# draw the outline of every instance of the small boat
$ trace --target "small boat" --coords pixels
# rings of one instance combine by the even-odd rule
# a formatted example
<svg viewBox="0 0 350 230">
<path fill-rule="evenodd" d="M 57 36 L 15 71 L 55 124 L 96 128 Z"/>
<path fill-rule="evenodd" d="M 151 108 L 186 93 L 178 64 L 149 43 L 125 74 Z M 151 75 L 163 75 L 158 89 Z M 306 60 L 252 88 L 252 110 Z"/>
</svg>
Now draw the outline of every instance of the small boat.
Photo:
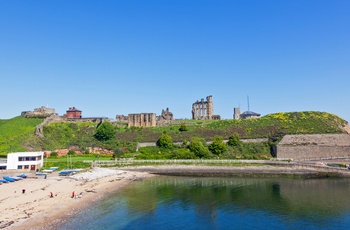
<svg viewBox="0 0 350 230">
<path fill-rule="evenodd" d="M 48 168 L 48 170 L 56 171 L 58 168 L 59 167 L 52 167 Z"/>
<path fill-rule="evenodd" d="M 27 178 L 27 175 L 25 174 L 21 174 L 16 177 Z"/>
<path fill-rule="evenodd" d="M 36 172 L 36 175 L 39 176 L 46 176 L 48 174 L 46 173 L 40 172 Z"/>
<path fill-rule="evenodd" d="M 8 176 L 5 176 L 2 178 L 10 182 L 15 182 L 15 179 Z"/>
<path fill-rule="evenodd" d="M 24 180 L 23 179 L 22 177 L 15 176 L 10 177 L 16 180 L 16 181 L 20 180 Z"/>
<path fill-rule="evenodd" d="M 62 176 L 68 176 L 72 174 L 74 172 L 70 171 L 63 171 L 59 172 L 59 175 Z"/>
</svg>

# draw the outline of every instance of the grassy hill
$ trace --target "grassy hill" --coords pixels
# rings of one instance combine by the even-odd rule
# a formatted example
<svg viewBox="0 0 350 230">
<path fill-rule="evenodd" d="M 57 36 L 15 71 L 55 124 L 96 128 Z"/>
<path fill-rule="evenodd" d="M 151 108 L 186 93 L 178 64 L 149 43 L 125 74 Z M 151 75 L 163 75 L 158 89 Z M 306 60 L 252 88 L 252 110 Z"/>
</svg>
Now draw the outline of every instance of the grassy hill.
<svg viewBox="0 0 350 230">
<path fill-rule="evenodd" d="M 43 119 L 35 118 L 26 118 L 19 116 L 11 119 L 5 120 L 0 120 L 0 155 L 5 155 L 10 152 L 19 151 L 26 151 L 29 149 L 24 144 L 27 140 L 34 137 L 34 132 L 37 125 L 43 122 Z"/>
<path fill-rule="evenodd" d="M 161 127 L 139 128 L 115 127 L 116 136 L 115 140 L 103 142 L 98 141 L 93 137 L 98 123 L 84 122 L 80 123 L 62 122 L 54 123 L 44 127 L 44 139 L 35 138 L 34 134 L 35 126 L 41 123 L 44 119 L 16 117 L 8 120 L 0 120 L 0 154 L 4 154 L 15 151 L 36 150 L 53 150 L 67 148 L 75 146 L 83 151 L 89 147 L 98 147 L 110 149 L 123 148 L 133 152 L 138 142 L 156 142 L 159 138 L 161 134 L 165 132 L 171 136 L 174 142 L 182 142 L 185 140 L 191 140 L 192 137 L 199 137 L 209 141 L 213 140 L 218 135 L 227 140 L 234 133 L 238 133 L 241 139 L 254 138 L 266 138 L 276 136 L 280 137 L 286 134 L 311 134 L 334 133 L 345 133 L 343 126 L 347 125 L 347 121 L 335 115 L 323 112 L 291 112 L 287 113 L 280 113 L 270 114 L 257 119 L 235 120 L 209 121 L 183 121 L 188 131 L 180 131 L 180 124 L 176 125 Z"/>
<path fill-rule="evenodd" d="M 270 114 L 257 119 L 230 120 L 212 121 L 204 123 L 200 122 L 193 125 L 188 125 L 188 131 L 183 132 L 179 131 L 180 125 L 169 126 L 165 127 L 122 129 L 119 129 L 116 134 L 117 140 L 129 142 L 153 142 L 157 140 L 162 132 L 166 132 L 172 137 L 174 141 L 182 142 L 184 140 L 189 140 L 194 136 L 203 138 L 208 141 L 212 141 L 215 136 L 219 135 L 226 139 L 234 133 L 238 133 L 240 137 L 244 139 L 253 138 L 267 138 L 274 135 L 297 134 L 312 134 L 335 133 L 343 133 L 344 131 L 343 127 L 348 123 L 345 120 L 335 115 L 323 112 L 291 112 L 287 113 L 280 113 Z"/>
</svg>

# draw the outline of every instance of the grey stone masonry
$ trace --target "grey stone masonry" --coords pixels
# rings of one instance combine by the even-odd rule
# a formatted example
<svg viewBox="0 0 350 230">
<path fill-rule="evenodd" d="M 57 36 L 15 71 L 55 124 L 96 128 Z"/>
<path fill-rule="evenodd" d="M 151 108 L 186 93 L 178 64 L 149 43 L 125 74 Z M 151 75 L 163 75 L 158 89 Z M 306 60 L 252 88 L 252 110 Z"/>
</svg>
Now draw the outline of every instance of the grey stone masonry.
<svg viewBox="0 0 350 230">
<path fill-rule="evenodd" d="M 295 160 L 308 160 L 330 158 L 350 157 L 350 136 L 347 134 L 315 134 L 311 135 L 286 135 L 280 142 L 277 146 L 277 158 L 287 158 Z"/>
</svg>

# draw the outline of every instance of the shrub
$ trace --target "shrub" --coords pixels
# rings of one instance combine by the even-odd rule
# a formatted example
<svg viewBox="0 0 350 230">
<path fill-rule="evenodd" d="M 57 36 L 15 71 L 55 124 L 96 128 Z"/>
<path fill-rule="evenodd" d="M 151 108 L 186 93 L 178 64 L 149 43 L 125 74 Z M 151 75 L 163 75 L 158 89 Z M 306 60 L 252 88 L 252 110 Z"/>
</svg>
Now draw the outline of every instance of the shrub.
<svg viewBox="0 0 350 230">
<path fill-rule="evenodd" d="M 223 137 L 219 136 L 216 136 L 213 141 L 208 147 L 210 151 L 214 154 L 219 155 L 227 150 L 227 146 L 226 145 L 223 141 Z"/>
<path fill-rule="evenodd" d="M 58 157 L 58 153 L 56 152 L 51 152 L 50 157 Z"/>
<path fill-rule="evenodd" d="M 123 150 L 119 148 L 115 149 L 113 152 L 113 156 L 112 156 L 114 159 L 124 154 Z"/>
<path fill-rule="evenodd" d="M 198 158 L 195 154 L 188 149 L 183 149 L 184 148 L 180 149 L 176 149 L 171 152 L 171 158 L 174 159 L 194 159 Z"/>
<path fill-rule="evenodd" d="M 231 146 L 237 146 L 241 145 L 241 143 L 239 135 L 236 131 L 235 133 L 234 133 L 230 136 L 228 141 L 227 144 Z"/>
<path fill-rule="evenodd" d="M 184 123 L 182 123 L 179 129 L 179 131 L 183 132 L 184 131 L 188 131 L 188 128 L 186 124 Z"/>
<path fill-rule="evenodd" d="M 173 144 L 171 136 L 167 135 L 169 134 L 163 133 L 160 137 L 157 142 L 157 146 L 159 146 L 161 148 L 169 149 L 173 147 Z"/>
<path fill-rule="evenodd" d="M 109 122 L 104 122 L 98 126 L 94 135 L 95 138 L 100 141 L 107 141 L 113 139 L 115 134 L 114 126 Z"/>
<path fill-rule="evenodd" d="M 207 147 L 205 147 L 205 140 L 197 137 L 193 137 L 195 138 L 192 138 L 188 147 L 190 151 L 192 151 L 197 157 L 202 158 L 208 158 L 209 156 L 209 151 Z"/>
</svg>

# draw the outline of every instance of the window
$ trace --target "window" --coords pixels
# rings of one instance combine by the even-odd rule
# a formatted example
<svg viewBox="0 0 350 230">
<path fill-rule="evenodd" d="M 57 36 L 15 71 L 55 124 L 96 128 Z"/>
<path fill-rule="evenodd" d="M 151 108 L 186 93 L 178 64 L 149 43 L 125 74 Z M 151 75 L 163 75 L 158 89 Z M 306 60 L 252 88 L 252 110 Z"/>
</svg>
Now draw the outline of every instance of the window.
<svg viewBox="0 0 350 230">
<path fill-rule="evenodd" d="M 24 169 L 29 169 L 29 165 L 24 165 Z"/>
<path fill-rule="evenodd" d="M 22 169 L 22 165 L 18 165 L 17 169 Z"/>
</svg>

